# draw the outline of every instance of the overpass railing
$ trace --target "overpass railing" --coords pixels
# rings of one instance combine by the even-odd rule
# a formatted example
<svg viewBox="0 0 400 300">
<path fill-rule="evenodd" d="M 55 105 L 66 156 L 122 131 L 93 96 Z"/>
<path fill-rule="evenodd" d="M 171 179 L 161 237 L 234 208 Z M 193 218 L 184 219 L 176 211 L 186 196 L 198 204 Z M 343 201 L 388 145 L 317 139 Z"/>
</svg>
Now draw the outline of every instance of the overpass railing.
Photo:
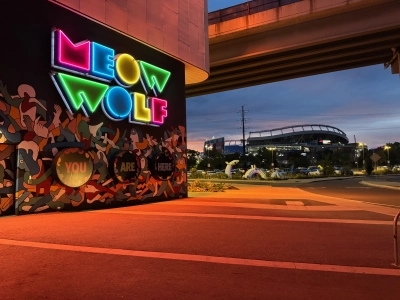
<svg viewBox="0 0 400 300">
<path fill-rule="evenodd" d="M 237 18 L 253 14 L 267 10 L 272 9 L 294 3 L 302 1 L 303 0 L 253 0 L 237 5 L 209 13 L 208 16 L 208 21 L 209 25 L 210 25 Z"/>
</svg>

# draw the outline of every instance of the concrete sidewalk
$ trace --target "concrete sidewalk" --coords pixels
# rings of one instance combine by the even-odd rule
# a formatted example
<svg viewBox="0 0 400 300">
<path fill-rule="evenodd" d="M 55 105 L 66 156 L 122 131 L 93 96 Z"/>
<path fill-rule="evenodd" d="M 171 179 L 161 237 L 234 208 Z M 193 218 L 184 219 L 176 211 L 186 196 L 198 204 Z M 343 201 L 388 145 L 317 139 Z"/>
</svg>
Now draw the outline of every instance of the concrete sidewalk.
<svg viewBox="0 0 400 300">
<path fill-rule="evenodd" d="M 243 180 L 221 179 L 190 179 L 187 181 L 192 182 L 195 180 L 205 181 L 207 182 L 209 181 L 217 183 L 234 184 L 258 185 L 275 186 L 281 186 L 293 184 L 306 184 L 316 182 L 328 181 L 337 180 L 343 180 L 355 178 L 364 179 L 359 183 L 361 184 L 373 187 L 383 188 L 396 190 L 400 190 L 400 182 L 395 182 L 384 180 L 380 180 L 372 179 L 367 176 L 361 175 L 356 176 L 344 177 L 327 177 L 317 178 L 297 179 L 275 180 Z"/>
<path fill-rule="evenodd" d="M 374 187 L 390 189 L 396 190 L 400 190 L 400 184 L 399 182 L 383 181 L 378 181 L 364 180 L 360 182 L 361 184 Z"/>
<path fill-rule="evenodd" d="M 352 176 L 350 177 L 316 177 L 312 177 L 304 179 L 293 179 L 271 180 L 258 180 L 246 179 L 248 180 L 243 179 L 239 180 L 233 179 L 205 179 L 201 178 L 193 179 L 188 178 L 188 182 L 192 182 L 196 180 L 207 182 L 211 181 L 212 182 L 222 183 L 237 184 L 248 184 L 275 185 L 299 183 L 307 183 L 325 181 L 338 180 L 342 180 L 354 178 L 361 178 L 365 176 Z"/>
</svg>

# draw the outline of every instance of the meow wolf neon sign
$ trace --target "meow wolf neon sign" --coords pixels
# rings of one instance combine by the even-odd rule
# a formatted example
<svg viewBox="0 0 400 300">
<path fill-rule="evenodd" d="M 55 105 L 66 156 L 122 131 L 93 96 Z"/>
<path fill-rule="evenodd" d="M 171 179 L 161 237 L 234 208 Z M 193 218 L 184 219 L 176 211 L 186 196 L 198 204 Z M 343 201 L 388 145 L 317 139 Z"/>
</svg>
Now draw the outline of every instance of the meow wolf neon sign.
<svg viewBox="0 0 400 300">
<path fill-rule="evenodd" d="M 129 54 L 115 54 L 114 49 L 108 47 L 92 41 L 84 41 L 74 44 L 63 31 L 57 29 L 53 32 L 52 55 L 52 67 L 70 73 L 68 74 L 60 72 L 52 74 L 52 78 L 60 94 L 71 113 L 80 109 L 88 116 L 93 113 L 101 106 L 107 117 L 118 122 L 127 118 L 132 123 L 143 123 L 161 125 L 167 116 L 167 101 L 156 97 L 148 97 L 144 94 L 127 90 L 140 81 L 145 91 L 153 90 L 155 95 L 162 93 L 171 74 L 170 72 L 143 61 L 139 61 Z M 112 86 L 113 80 L 117 85 Z"/>
</svg>

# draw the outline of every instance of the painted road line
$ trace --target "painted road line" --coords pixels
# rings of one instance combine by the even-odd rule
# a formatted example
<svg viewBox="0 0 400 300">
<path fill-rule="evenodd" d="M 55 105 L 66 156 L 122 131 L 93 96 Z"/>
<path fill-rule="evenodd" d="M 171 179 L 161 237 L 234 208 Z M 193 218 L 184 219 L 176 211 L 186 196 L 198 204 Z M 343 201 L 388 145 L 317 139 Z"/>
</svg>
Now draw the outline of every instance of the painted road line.
<svg viewBox="0 0 400 300">
<path fill-rule="evenodd" d="M 370 275 L 400 276 L 400 269 L 375 268 L 369 267 L 347 266 L 304 263 L 260 260 L 250 259 L 212 256 L 159 252 L 132 250 L 108 248 L 81 246 L 36 242 L 11 240 L 5 239 L 0 239 L 0 245 L 27 247 L 54 250 L 68 251 L 109 255 L 114 255 L 135 257 L 161 259 L 185 261 L 222 264 L 271 268 L 298 270 L 316 271 Z"/>
<path fill-rule="evenodd" d="M 89 213 L 112 214 L 140 215 L 156 216 L 177 217 L 187 217 L 194 218 L 192 217 L 203 218 L 211 218 L 234 219 L 254 220 L 273 221 L 302 222 L 323 223 L 331 223 L 350 224 L 373 225 L 393 225 L 393 221 L 367 220 L 339 219 L 306 218 L 284 217 L 257 216 L 247 215 L 240 215 L 218 214 L 194 213 L 186 213 L 164 212 L 133 211 L 122 210 L 116 209 L 109 209 L 107 210 L 98 210 L 90 211 Z"/>
<path fill-rule="evenodd" d="M 172 200 L 170 201 L 161 202 L 151 205 L 167 205 L 171 206 L 175 205 L 192 206 L 200 206 L 223 207 L 250 208 L 254 209 L 258 209 L 289 210 L 296 210 L 319 211 L 349 211 L 360 210 L 360 208 L 345 206 L 328 205 L 320 206 L 289 206 L 283 205 L 261 204 L 252 203 L 234 202 L 225 202 L 203 201 L 188 201 L 182 200 L 176 201 Z M 292 199 L 299 201 L 308 199 Z"/>
<path fill-rule="evenodd" d="M 390 204 L 378 203 L 363 201 L 359 201 L 366 204 L 378 205 L 379 206 L 394 208 L 400 208 L 400 206 L 392 205 Z"/>
<path fill-rule="evenodd" d="M 290 201 L 285 201 L 286 205 L 305 206 L 305 205 L 302 201 L 298 201 L 288 200 Z"/>
</svg>

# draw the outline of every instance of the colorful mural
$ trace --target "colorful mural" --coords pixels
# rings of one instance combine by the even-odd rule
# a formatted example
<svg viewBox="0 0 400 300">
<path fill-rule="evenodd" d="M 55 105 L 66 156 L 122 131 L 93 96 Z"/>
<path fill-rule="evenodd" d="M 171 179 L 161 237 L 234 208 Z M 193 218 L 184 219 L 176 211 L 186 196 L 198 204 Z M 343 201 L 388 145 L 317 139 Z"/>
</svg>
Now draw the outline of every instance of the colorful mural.
<svg viewBox="0 0 400 300">
<path fill-rule="evenodd" d="M 2 41 L 8 45 L 31 45 L 31 47 L 3 47 L 0 64 L 0 215 L 13 213 L 20 214 L 65 210 L 76 210 L 119 206 L 138 202 L 187 197 L 186 161 L 186 139 L 185 68 L 183 63 L 112 29 L 50 1 L 15 0 L 10 3 L 10 11 L 20 12 L 22 6 L 24 14 L 19 24 L 3 34 Z M 12 23 L 14 13 L 4 14 L 0 22 Z"/>
<path fill-rule="evenodd" d="M 15 175 L 14 171 L 15 161 L 15 145 L 5 144 L 0 144 L 0 216 L 5 214 L 9 214 L 13 212 L 14 198 L 14 192 L 15 190 L 14 185 Z M 0 141 L 4 142 L 6 139 L 7 134 L 0 124 Z"/>
<path fill-rule="evenodd" d="M 67 110 L 63 111 L 60 106 L 56 104 L 48 108 L 47 101 L 37 99 L 34 87 L 27 84 L 21 84 L 16 92 L 10 94 L 6 86 L 0 81 L 0 91 L 1 143 L 0 161 L 1 179 L 1 210 L 4 211 L 12 205 L 14 172 L 10 160 L 14 145 L 3 144 L 9 142 L 17 144 L 17 165 L 15 185 L 15 206 L 17 213 L 26 212 L 37 212 L 47 210 L 63 210 L 65 206 L 76 207 L 85 207 L 97 202 L 107 204 L 152 198 L 164 199 L 186 196 L 186 130 L 184 126 L 178 126 L 165 131 L 163 137 L 155 137 L 135 127 L 121 129 L 110 123 L 105 126 L 102 122 L 91 125 L 90 119 L 80 113 L 72 114 Z M 64 148 L 76 148 L 86 151 L 94 162 L 94 171 L 90 179 L 85 185 L 74 188 L 63 185 L 58 181 L 52 167 L 54 157 Z M 134 181 L 128 180 L 120 181 L 108 171 L 110 162 L 122 151 L 128 151 L 138 158 L 137 176 Z M 149 166 L 162 151 L 168 151 L 176 162 L 169 178 L 164 179 L 152 175 Z"/>
</svg>

